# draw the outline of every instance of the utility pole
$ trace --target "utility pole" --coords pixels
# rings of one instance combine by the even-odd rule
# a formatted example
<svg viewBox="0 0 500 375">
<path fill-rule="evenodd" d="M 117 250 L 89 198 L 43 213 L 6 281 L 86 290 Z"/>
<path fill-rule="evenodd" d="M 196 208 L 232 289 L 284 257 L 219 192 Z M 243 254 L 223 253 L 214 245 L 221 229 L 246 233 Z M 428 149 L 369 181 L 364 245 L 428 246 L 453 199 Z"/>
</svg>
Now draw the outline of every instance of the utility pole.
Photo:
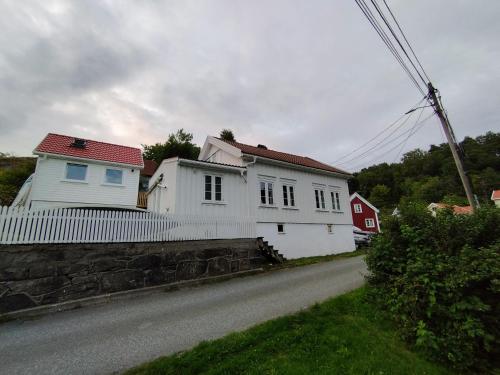
<svg viewBox="0 0 500 375">
<path fill-rule="evenodd" d="M 436 90 L 430 81 L 428 84 L 429 97 L 442 125 L 442 127 L 448 142 L 459 174 L 468 200 L 473 212 L 476 210 L 476 203 L 468 177 L 464 169 L 463 162 L 457 150 L 457 144 L 450 124 L 442 106 L 436 95 Z"/>
</svg>

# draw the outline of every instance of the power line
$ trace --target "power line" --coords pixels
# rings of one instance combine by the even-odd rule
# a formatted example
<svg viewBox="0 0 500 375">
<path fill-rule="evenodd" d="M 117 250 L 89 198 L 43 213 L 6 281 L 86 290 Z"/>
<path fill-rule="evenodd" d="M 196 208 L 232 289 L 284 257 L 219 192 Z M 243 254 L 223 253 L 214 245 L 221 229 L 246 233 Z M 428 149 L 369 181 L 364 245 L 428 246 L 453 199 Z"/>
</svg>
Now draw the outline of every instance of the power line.
<svg viewBox="0 0 500 375">
<path fill-rule="evenodd" d="M 413 49 L 405 35 L 405 34 L 400 26 L 400 25 L 387 3 L 386 0 L 383 0 L 384 3 L 386 7 L 391 15 L 405 41 L 416 60 L 421 69 L 428 81 L 429 83 L 431 80 L 420 62 Z"/>
<path fill-rule="evenodd" d="M 405 71 L 415 86 L 420 91 L 422 95 L 426 95 L 424 91 L 406 64 L 394 45 L 389 37 L 385 32 L 378 22 L 368 6 L 363 0 L 355 0 L 358 6 L 387 47 Z"/>
<path fill-rule="evenodd" d="M 414 129 L 410 134 L 408 138 L 399 143 L 387 151 L 381 154 L 380 154 L 366 162 L 361 163 L 355 166 L 350 168 L 351 170 L 355 170 L 359 168 L 360 166 L 364 165 L 368 162 L 372 163 L 373 161 L 378 160 L 383 157 L 390 153 L 396 149 L 402 144 L 407 141 L 407 139 L 415 134 L 422 128 L 426 121 L 435 115 L 434 111 L 433 113 L 430 114 L 419 123 L 417 124 L 417 128 L 412 127 L 410 131 Z"/>
<path fill-rule="evenodd" d="M 406 139 L 405 140 L 399 151 L 393 161 L 393 163 L 397 161 L 395 160 L 398 160 L 401 153 L 403 149 L 406 145 L 406 143 L 410 137 L 411 135 L 411 131 L 410 133 Z M 423 107 L 418 116 L 415 123 L 411 129 L 412 130 L 415 128 L 423 113 L 425 109 L 425 107 Z"/>
<path fill-rule="evenodd" d="M 400 117 L 385 128 L 380 132 L 357 148 L 337 159 L 333 162 L 334 164 L 340 161 L 353 154 L 364 147 L 384 133 L 391 128 L 397 123 L 405 116 L 409 114 L 415 110 L 415 108 L 419 106 L 426 98 L 427 97 L 423 97 L 419 102 L 415 103 L 413 107 L 408 111 L 404 114 L 400 116 Z"/>
<path fill-rule="evenodd" d="M 426 86 L 427 82 L 422 76 L 420 72 L 417 68 L 404 47 L 397 36 L 392 27 L 386 18 L 384 13 L 382 11 L 378 5 L 375 0 L 371 0 L 371 1 L 375 8 L 377 12 L 380 16 L 396 41 L 412 66 L 423 83 Z"/>
<path fill-rule="evenodd" d="M 388 140 L 391 136 L 405 124 L 412 116 L 411 114 L 387 136 L 379 142 L 373 146 L 362 153 L 344 162 L 337 164 L 342 165 L 348 164 L 352 161 L 361 159 L 369 155 L 372 151 L 383 148 L 389 144 L 400 138 L 406 134 L 411 131 L 411 128 L 401 133 L 392 139 Z"/>
</svg>

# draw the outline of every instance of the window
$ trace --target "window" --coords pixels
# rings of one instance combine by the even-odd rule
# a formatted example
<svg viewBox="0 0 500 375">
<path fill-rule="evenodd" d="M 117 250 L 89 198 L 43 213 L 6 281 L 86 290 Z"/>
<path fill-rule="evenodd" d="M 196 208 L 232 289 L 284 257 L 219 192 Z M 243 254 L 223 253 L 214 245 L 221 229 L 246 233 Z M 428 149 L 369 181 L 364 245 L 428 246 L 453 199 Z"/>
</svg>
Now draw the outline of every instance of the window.
<svg viewBox="0 0 500 375">
<path fill-rule="evenodd" d="M 327 224 L 327 232 L 330 234 L 334 233 L 333 232 L 333 224 Z"/>
<path fill-rule="evenodd" d="M 114 169 L 106 169 L 105 178 L 105 182 L 111 184 L 120 184 L 120 186 L 123 182 L 123 172 L 122 170 Z"/>
<path fill-rule="evenodd" d="M 284 224 L 277 224 L 277 229 L 278 233 L 284 234 L 285 233 L 284 230 Z"/>
<path fill-rule="evenodd" d="M 319 189 L 315 189 L 314 192 L 315 192 L 315 196 L 316 208 L 324 210 L 326 207 L 325 203 L 324 190 Z"/>
<path fill-rule="evenodd" d="M 259 185 L 260 187 L 260 200 L 261 204 L 266 205 L 274 205 L 273 184 L 272 182 L 260 181 Z"/>
<path fill-rule="evenodd" d="M 361 204 L 354 204 L 354 212 L 357 213 L 362 213 L 362 208 Z"/>
<path fill-rule="evenodd" d="M 295 207 L 295 205 L 294 186 L 290 185 L 283 185 L 283 205 L 286 207 Z"/>
<path fill-rule="evenodd" d="M 222 177 L 218 176 L 206 175 L 204 176 L 205 182 L 205 186 L 204 201 L 211 201 L 222 202 Z"/>
<path fill-rule="evenodd" d="M 332 209 L 335 211 L 340 211 L 340 193 L 338 192 L 330 192 L 331 194 Z"/>
<path fill-rule="evenodd" d="M 77 164 L 71 163 L 67 163 L 66 168 L 66 174 L 65 178 L 69 180 L 85 181 L 86 179 L 87 169 L 87 165 Z"/>
<path fill-rule="evenodd" d="M 365 226 L 368 228 L 373 228 L 375 227 L 375 223 L 374 219 L 370 218 L 366 218 L 368 219 L 365 219 Z"/>
</svg>

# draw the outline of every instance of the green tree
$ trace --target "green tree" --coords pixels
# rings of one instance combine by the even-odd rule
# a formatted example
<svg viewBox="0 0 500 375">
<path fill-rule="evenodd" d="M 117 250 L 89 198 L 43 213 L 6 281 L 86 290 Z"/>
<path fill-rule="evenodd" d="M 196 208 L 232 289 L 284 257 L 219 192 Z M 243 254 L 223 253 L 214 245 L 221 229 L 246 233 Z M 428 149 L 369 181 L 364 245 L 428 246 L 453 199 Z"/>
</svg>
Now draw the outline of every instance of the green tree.
<svg viewBox="0 0 500 375">
<path fill-rule="evenodd" d="M 225 141 L 233 141 L 234 143 L 235 139 L 234 135 L 232 131 L 233 130 L 228 129 L 223 129 L 220 133 L 220 138 Z"/>
<path fill-rule="evenodd" d="M 386 185 L 380 184 L 373 186 L 369 198 L 369 200 L 374 206 L 379 207 L 386 207 L 390 204 L 391 191 Z"/>
<path fill-rule="evenodd" d="M 175 133 L 170 134 L 167 141 L 164 143 L 157 143 L 153 145 L 142 145 L 144 158 L 156 161 L 159 164 L 165 159 L 178 156 L 177 157 L 194 160 L 197 159 L 201 148 L 192 142 L 193 135 L 184 131 L 184 129 L 180 129 Z"/>
<path fill-rule="evenodd" d="M 35 158 L 22 158 L 11 156 L 7 154 L 2 154 L 0 157 L 0 163 L 1 167 L 0 172 L 0 205 L 10 205 L 15 198 L 19 190 L 27 179 L 35 170 L 36 160 Z"/>
</svg>

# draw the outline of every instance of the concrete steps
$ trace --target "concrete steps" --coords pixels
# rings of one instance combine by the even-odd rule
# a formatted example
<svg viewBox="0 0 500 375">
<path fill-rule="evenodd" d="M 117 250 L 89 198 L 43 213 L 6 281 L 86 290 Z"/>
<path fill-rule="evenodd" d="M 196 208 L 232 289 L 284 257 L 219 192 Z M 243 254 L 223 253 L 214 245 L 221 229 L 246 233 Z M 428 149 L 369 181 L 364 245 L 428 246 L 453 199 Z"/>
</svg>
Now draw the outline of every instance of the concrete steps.
<svg viewBox="0 0 500 375">
<path fill-rule="evenodd" d="M 273 263 L 282 263 L 287 260 L 286 259 L 283 255 L 279 253 L 279 250 L 275 249 L 274 249 L 273 245 L 269 245 L 268 241 L 264 241 L 263 237 L 257 237 L 257 244 L 260 250 L 265 257 Z"/>
</svg>

